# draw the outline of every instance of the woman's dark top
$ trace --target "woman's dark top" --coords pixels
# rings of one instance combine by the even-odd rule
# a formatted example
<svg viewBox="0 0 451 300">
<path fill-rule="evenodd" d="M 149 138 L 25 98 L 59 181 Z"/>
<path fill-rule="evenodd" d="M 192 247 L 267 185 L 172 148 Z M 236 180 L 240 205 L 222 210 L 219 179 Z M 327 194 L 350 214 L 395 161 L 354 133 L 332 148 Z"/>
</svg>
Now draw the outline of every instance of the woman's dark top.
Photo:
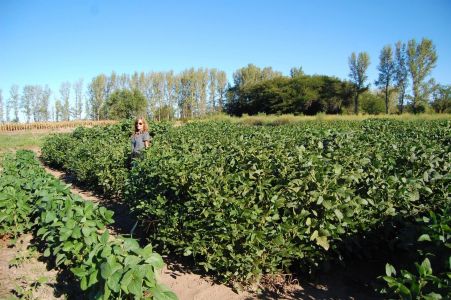
<svg viewBox="0 0 451 300">
<path fill-rule="evenodd" d="M 150 141 L 150 136 L 148 132 L 146 131 L 147 132 L 137 133 L 133 134 L 131 138 L 131 144 L 132 156 L 137 156 L 140 152 L 141 150 L 145 148 L 144 140 L 145 141 Z"/>
</svg>

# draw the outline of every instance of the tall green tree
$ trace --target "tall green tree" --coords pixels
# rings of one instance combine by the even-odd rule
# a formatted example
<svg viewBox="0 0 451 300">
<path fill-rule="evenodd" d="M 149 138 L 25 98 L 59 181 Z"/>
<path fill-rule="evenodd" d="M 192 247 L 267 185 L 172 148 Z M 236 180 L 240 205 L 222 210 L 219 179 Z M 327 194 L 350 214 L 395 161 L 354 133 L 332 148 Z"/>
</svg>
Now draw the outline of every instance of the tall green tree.
<svg viewBox="0 0 451 300">
<path fill-rule="evenodd" d="M 81 119 L 83 104 L 84 101 L 83 96 L 83 79 L 79 79 L 79 80 L 75 82 L 72 86 L 74 91 L 75 101 L 73 108 L 71 110 L 72 117 L 77 120 Z"/>
<path fill-rule="evenodd" d="M 38 117 L 39 121 L 48 121 L 50 118 L 49 105 L 49 101 L 51 93 L 51 90 L 47 85 L 42 88 L 38 88 L 39 92 L 37 96 L 38 98 Z"/>
<path fill-rule="evenodd" d="M 219 112 L 222 112 L 224 108 L 227 90 L 228 90 L 228 85 L 227 76 L 225 71 L 218 71 L 216 75 L 216 95 L 218 96 L 217 107 L 215 110 Z"/>
<path fill-rule="evenodd" d="M 67 121 L 71 120 L 70 119 L 70 106 L 69 102 L 70 96 L 71 86 L 70 82 L 62 82 L 60 86 L 59 93 L 60 91 L 60 96 L 62 103 L 62 107 L 61 116 L 62 120 Z"/>
<path fill-rule="evenodd" d="M 40 118 L 40 100 L 42 92 L 42 86 L 38 85 L 34 85 L 33 87 L 32 102 L 32 111 L 33 121 L 36 122 L 41 121 Z"/>
<path fill-rule="evenodd" d="M 107 100 L 106 103 L 108 114 L 108 119 L 127 119 L 134 118 L 138 116 L 144 115 L 146 111 L 146 99 L 142 93 L 136 88 L 131 91 L 129 90 L 117 90 L 110 95 Z"/>
<path fill-rule="evenodd" d="M 164 100 L 165 106 L 165 114 L 163 115 L 167 116 L 167 119 L 172 120 L 174 117 L 174 110 L 177 97 L 176 98 L 177 88 L 177 78 L 172 70 L 171 70 L 165 73 L 165 102 Z"/>
<path fill-rule="evenodd" d="M 233 75 L 234 85 L 228 92 L 229 97 L 227 105 L 227 110 L 229 113 L 239 115 L 241 111 L 245 111 L 250 104 L 249 100 L 246 96 L 247 90 L 257 83 L 268 80 L 283 76 L 280 72 L 274 70 L 270 67 L 266 67 L 262 69 L 252 64 L 248 64 L 247 66 L 239 69 L 235 71 Z"/>
<path fill-rule="evenodd" d="M 208 92 L 209 98 L 208 107 L 209 107 L 208 111 L 211 112 L 215 112 L 217 109 L 217 101 L 216 92 L 217 74 L 218 70 L 214 68 L 209 70 Z"/>
<path fill-rule="evenodd" d="M 407 48 L 408 65 L 412 81 L 412 89 L 413 93 L 412 102 L 412 108 L 414 113 L 419 113 L 427 102 L 428 86 L 426 79 L 430 74 L 432 70 L 436 65 L 437 59 L 437 55 L 435 47 L 431 40 L 424 38 L 418 44 L 415 39 L 409 40 Z"/>
<path fill-rule="evenodd" d="M 104 74 L 100 74 L 92 79 L 92 80 L 88 87 L 89 101 L 89 106 L 90 118 L 95 120 L 99 120 L 105 118 L 106 114 L 105 106 L 107 91 L 107 78 Z"/>
<path fill-rule="evenodd" d="M 34 86 L 30 85 L 24 85 L 23 89 L 20 106 L 22 109 L 22 111 L 25 115 L 27 123 L 29 123 L 31 119 L 33 111 L 32 107 L 34 99 L 35 94 L 34 90 Z"/>
<path fill-rule="evenodd" d="M 55 110 L 55 115 L 54 120 L 57 122 L 62 120 L 62 116 L 63 106 L 61 102 L 62 101 L 58 99 L 56 100 L 55 101 L 55 107 L 54 112 Z"/>
<path fill-rule="evenodd" d="M 451 85 L 437 85 L 433 92 L 433 100 L 431 104 L 436 113 L 451 113 Z"/>
<path fill-rule="evenodd" d="M 365 91 L 368 90 L 368 86 L 365 85 L 365 81 L 369 78 L 366 74 L 368 68 L 370 64 L 370 60 L 369 56 L 367 52 L 362 52 L 357 55 L 353 52 L 349 58 L 349 63 L 350 71 L 349 75 L 353 84 L 355 89 L 354 104 L 354 113 L 358 115 L 359 109 L 359 95 Z"/>
<path fill-rule="evenodd" d="M 302 67 L 292 67 L 290 70 L 290 77 L 293 78 L 305 75 L 305 73 L 303 71 Z"/>
<path fill-rule="evenodd" d="M 5 104 L 5 118 L 6 122 L 10 122 L 11 121 L 10 117 L 10 113 L 11 109 L 10 101 L 7 101 Z"/>
<path fill-rule="evenodd" d="M 385 113 L 388 114 L 389 110 L 389 95 L 391 86 L 395 73 L 395 68 L 393 58 L 393 53 L 391 45 L 386 45 L 381 51 L 379 58 L 380 62 L 377 68 L 379 71 L 379 76 L 375 83 L 376 85 L 384 91 L 385 99 Z"/>
<path fill-rule="evenodd" d="M 197 110 L 197 115 L 201 117 L 206 115 L 207 109 L 207 91 L 209 78 L 208 69 L 205 69 L 201 68 L 197 70 L 195 79 L 196 85 L 196 96 L 198 105 Z"/>
<path fill-rule="evenodd" d="M 408 76 L 407 55 L 406 44 L 398 41 L 395 46 L 395 57 L 394 64 L 395 72 L 394 79 L 395 85 L 398 95 L 398 106 L 401 114 L 403 113 L 404 107 L 404 101 L 408 84 Z"/>
<path fill-rule="evenodd" d="M 12 85 L 10 89 L 10 97 L 8 102 L 10 109 L 12 109 L 14 117 L 15 122 L 18 122 L 19 120 L 19 107 L 20 103 L 19 86 L 17 85 Z"/>
</svg>

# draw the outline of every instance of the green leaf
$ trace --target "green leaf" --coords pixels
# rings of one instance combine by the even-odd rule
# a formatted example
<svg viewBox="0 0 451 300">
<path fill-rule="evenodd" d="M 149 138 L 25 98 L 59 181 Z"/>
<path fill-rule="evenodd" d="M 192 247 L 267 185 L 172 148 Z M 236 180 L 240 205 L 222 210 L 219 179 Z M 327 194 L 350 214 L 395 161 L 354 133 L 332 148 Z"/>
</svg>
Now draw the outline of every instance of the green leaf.
<svg viewBox="0 0 451 300">
<path fill-rule="evenodd" d="M 58 255 L 57 253 L 55 264 L 56 262 L 56 266 L 58 266 L 65 260 L 66 256 L 64 253 L 59 253 Z"/>
<path fill-rule="evenodd" d="M 119 263 L 118 263 L 114 261 L 110 262 L 105 262 L 101 264 L 100 268 L 101 270 L 101 274 L 102 278 L 107 279 L 111 276 L 117 271 L 123 268 L 122 267 Z"/>
<path fill-rule="evenodd" d="M 133 255 L 129 255 L 125 257 L 124 261 L 124 265 L 130 267 L 136 266 L 141 260 L 138 256 Z"/>
<path fill-rule="evenodd" d="M 431 241 L 431 239 L 429 235 L 427 234 L 422 234 L 418 239 L 419 242 L 424 241 Z"/>
<path fill-rule="evenodd" d="M 45 217 L 45 221 L 44 221 L 45 223 L 49 223 L 53 222 L 56 218 L 56 216 L 55 212 L 51 211 L 47 211 Z"/>
<path fill-rule="evenodd" d="M 98 269 L 94 269 L 90 275 L 89 274 L 89 278 L 88 287 L 89 287 L 97 283 L 98 281 Z"/>
<path fill-rule="evenodd" d="M 82 277 L 80 284 L 80 288 L 84 291 L 87 290 L 88 287 L 87 282 L 87 277 L 83 276 L 85 277 Z"/>
<path fill-rule="evenodd" d="M 112 276 L 111 276 L 107 279 L 108 287 L 113 291 L 117 293 L 119 292 L 120 288 L 120 281 L 122 276 L 122 272 L 118 271 L 114 272 Z"/>
<path fill-rule="evenodd" d="M 122 290 L 127 294 L 129 294 L 128 287 L 133 278 L 132 272 L 134 271 L 130 270 L 129 271 L 125 273 L 125 274 L 122 278 L 120 284 Z"/>
<path fill-rule="evenodd" d="M 318 236 L 316 239 L 316 243 L 320 246 L 326 250 L 330 249 L 329 248 L 329 244 L 327 236 Z"/>
<path fill-rule="evenodd" d="M 88 274 L 87 269 L 86 271 L 84 267 L 79 267 L 75 268 L 71 268 L 70 271 L 77 277 L 82 277 Z"/>
<path fill-rule="evenodd" d="M 160 284 L 157 284 L 156 286 L 150 289 L 151 292 L 153 296 L 153 299 L 158 300 L 178 300 L 178 298 L 174 292 L 173 292 L 165 286 Z"/>
<path fill-rule="evenodd" d="M 138 243 L 135 239 L 131 238 L 128 238 L 124 239 L 124 246 L 127 251 L 133 251 L 139 249 L 140 247 Z"/>
<path fill-rule="evenodd" d="M 438 300 L 443 299 L 441 295 L 437 293 L 432 292 L 426 295 L 423 295 L 423 298 L 426 300 Z"/>
<path fill-rule="evenodd" d="M 387 263 L 385 267 L 385 271 L 387 276 L 389 276 L 396 275 L 396 271 L 394 267 L 391 265 Z"/>
<path fill-rule="evenodd" d="M 343 219 L 343 215 L 341 211 L 337 209 L 335 209 L 334 212 L 337 217 L 340 221 Z"/>
<path fill-rule="evenodd" d="M 421 264 L 421 267 L 424 268 L 425 275 L 431 275 L 432 273 L 431 263 L 430 262 L 428 258 L 425 258 Z"/>
<path fill-rule="evenodd" d="M 312 234 L 310 238 L 311 241 L 315 240 L 318 236 L 318 232 L 316 229 Z"/>
<path fill-rule="evenodd" d="M 128 286 L 128 289 L 130 293 L 138 297 L 142 297 L 142 290 L 143 278 L 141 277 L 136 276 L 135 272 L 133 272 L 133 276 L 134 275 L 132 280 Z"/>
<path fill-rule="evenodd" d="M 103 233 L 100 238 L 100 242 L 103 244 L 106 244 L 108 241 L 109 237 L 109 233 L 107 229 L 103 232 Z"/>
<path fill-rule="evenodd" d="M 420 198 L 419 191 L 417 190 L 415 190 L 411 192 L 410 195 L 410 201 L 415 202 L 413 201 L 418 201 Z"/>
<path fill-rule="evenodd" d="M 145 260 L 145 262 L 152 265 L 155 269 L 159 269 L 163 268 L 164 264 L 162 257 L 157 253 L 152 253 L 150 257 L 149 258 Z"/>
<path fill-rule="evenodd" d="M 140 255 L 145 259 L 149 258 L 152 254 L 153 252 L 153 248 L 151 244 L 146 245 L 140 252 L 139 255 Z"/>
</svg>

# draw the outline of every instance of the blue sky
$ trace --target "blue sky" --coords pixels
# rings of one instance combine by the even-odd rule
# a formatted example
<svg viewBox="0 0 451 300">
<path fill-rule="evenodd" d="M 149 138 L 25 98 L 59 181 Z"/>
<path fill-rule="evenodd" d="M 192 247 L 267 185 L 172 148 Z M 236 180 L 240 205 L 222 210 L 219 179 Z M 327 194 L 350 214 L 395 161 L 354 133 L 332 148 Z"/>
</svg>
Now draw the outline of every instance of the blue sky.
<svg viewBox="0 0 451 300">
<path fill-rule="evenodd" d="M 226 0 L 210 1 L 58 1 L 48 0 L 34 1 L 0 0 L 0 87 L 3 91 L 3 98 L 9 98 L 10 85 L 18 84 L 21 90 L 25 84 L 48 84 L 53 91 L 52 100 L 57 96 L 60 84 L 65 81 L 73 82 L 82 77 L 86 85 L 95 76 L 101 73 L 109 74 L 113 71 L 124 73 L 173 70 L 179 72 L 187 68 L 216 68 L 226 71 L 230 81 L 234 71 L 250 63 L 261 67 L 270 66 L 288 75 L 290 68 L 301 65 L 306 74 L 325 74 L 347 79 L 349 71 L 348 58 L 352 52 L 368 51 L 371 61 L 368 74 L 371 84 L 377 77 L 378 56 L 384 45 L 414 38 L 418 41 L 425 37 L 432 39 L 437 48 L 438 62 L 431 75 L 440 83 L 451 84 L 451 1 L 445 0 L 395 0 L 288 1 Z"/>
</svg>

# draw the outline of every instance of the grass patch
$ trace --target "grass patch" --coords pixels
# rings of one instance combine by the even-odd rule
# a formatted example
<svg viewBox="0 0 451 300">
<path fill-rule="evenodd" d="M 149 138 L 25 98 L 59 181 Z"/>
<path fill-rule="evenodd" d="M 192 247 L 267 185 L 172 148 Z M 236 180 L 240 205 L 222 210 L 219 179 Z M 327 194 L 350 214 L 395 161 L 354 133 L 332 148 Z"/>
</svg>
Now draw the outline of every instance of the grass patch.
<svg viewBox="0 0 451 300">
<path fill-rule="evenodd" d="M 34 132 L 27 131 L 23 132 L 4 132 L 0 133 L 0 152 L 5 152 L 14 151 L 20 149 L 29 149 L 40 148 L 43 142 L 44 138 L 50 134 L 50 132 L 40 132 L 38 133 Z"/>
</svg>

